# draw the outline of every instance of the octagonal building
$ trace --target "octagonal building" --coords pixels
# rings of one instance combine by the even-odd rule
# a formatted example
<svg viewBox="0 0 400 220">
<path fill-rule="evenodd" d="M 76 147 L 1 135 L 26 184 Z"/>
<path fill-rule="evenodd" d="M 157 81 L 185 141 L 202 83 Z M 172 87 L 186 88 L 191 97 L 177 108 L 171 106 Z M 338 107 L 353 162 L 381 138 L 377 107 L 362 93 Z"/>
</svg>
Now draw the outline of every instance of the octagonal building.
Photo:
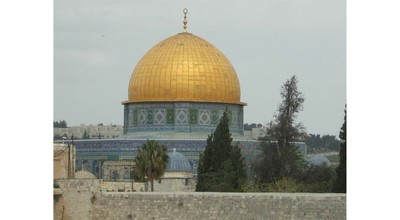
<svg viewBox="0 0 400 220">
<path fill-rule="evenodd" d="M 129 82 L 128 93 L 128 100 L 124 101 L 124 138 L 155 139 L 204 139 L 215 129 L 223 112 L 227 111 L 230 121 L 230 130 L 235 137 L 243 136 L 243 107 L 247 104 L 240 101 L 240 84 L 234 68 L 225 55 L 214 46 L 205 40 L 191 33 L 187 33 L 185 28 L 184 32 L 174 35 L 162 41 L 149 50 L 138 63 L 134 69 Z"/>
</svg>

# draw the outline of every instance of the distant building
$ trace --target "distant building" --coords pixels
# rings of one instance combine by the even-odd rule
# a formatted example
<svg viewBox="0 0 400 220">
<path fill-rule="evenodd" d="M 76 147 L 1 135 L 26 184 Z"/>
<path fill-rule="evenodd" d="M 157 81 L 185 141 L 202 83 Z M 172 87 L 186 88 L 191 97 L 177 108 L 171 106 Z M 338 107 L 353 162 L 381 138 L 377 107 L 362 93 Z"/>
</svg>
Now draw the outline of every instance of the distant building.
<svg viewBox="0 0 400 220">
<path fill-rule="evenodd" d="M 54 136 L 62 136 L 66 135 L 69 140 L 73 134 L 74 138 L 75 139 L 84 139 L 83 137 L 86 130 L 87 139 L 110 139 L 117 138 L 121 136 L 123 132 L 123 126 L 121 125 L 85 125 L 83 124 L 79 126 L 74 126 L 66 128 L 54 128 L 53 130 Z"/>
<path fill-rule="evenodd" d="M 92 165 L 92 172 L 96 173 L 100 169 L 101 176 L 98 176 L 101 178 L 105 181 L 127 182 L 132 181 L 131 178 L 131 173 L 133 169 L 135 166 L 135 162 L 132 160 L 120 160 L 116 161 L 110 160 L 108 160 L 103 162 L 103 164 L 96 164 Z"/>
<path fill-rule="evenodd" d="M 249 139 L 258 140 L 260 139 L 258 138 L 264 138 L 266 135 L 266 127 L 258 127 L 256 128 L 252 128 L 252 130 L 250 131 L 244 131 L 244 136 Z"/>
<path fill-rule="evenodd" d="M 195 191 L 195 181 L 193 178 L 192 169 L 189 160 L 182 154 L 173 149 L 173 151 L 168 153 L 169 161 L 167 165 L 166 170 L 162 179 L 160 182 L 155 182 L 154 187 L 154 191 L 159 192 L 172 192 Z"/>
<path fill-rule="evenodd" d="M 260 138 L 265 138 L 267 135 L 266 131 L 266 127 L 261 127 L 257 128 L 252 128 L 252 130 L 250 131 L 244 131 L 244 136 L 249 139 L 258 140 L 262 139 Z M 305 156 L 307 155 L 308 151 L 307 145 L 303 142 L 292 142 L 294 143 L 296 147 L 298 147 L 300 152 Z M 273 137 L 272 139 L 274 139 Z"/>
</svg>

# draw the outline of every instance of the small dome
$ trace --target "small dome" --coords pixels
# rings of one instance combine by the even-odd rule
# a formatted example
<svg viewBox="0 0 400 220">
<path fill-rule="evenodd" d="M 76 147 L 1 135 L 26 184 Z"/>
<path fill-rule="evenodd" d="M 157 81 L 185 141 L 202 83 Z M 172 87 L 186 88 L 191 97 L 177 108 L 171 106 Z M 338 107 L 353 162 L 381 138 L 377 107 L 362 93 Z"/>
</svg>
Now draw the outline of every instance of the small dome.
<svg viewBox="0 0 400 220">
<path fill-rule="evenodd" d="M 92 173 L 88 171 L 82 170 L 75 173 L 75 178 L 80 179 L 96 179 L 96 176 Z"/>
<path fill-rule="evenodd" d="M 166 153 L 169 157 L 169 161 L 167 165 L 166 172 L 177 172 L 175 171 L 182 172 L 191 172 L 192 170 L 189 161 L 183 154 L 176 152 L 175 148 L 173 152 Z"/>
<path fill-rule="evenodd" d="M 330 162 L 328 158 L 321 154 L 312 154 L 314 155 L 309 155 L 308 160 L 311 163 L 315 165 L 320 165 L 324 163 L 329 166 L 330 164 Z"/>
<path fill-rule="evenodd" d="M 135 67 L 130 80 L 128 91 L 129 99 L 123 103 L 184 101 L 193 102 L 208 102 L 229 103 L 245 105 L 247 104 L 240 102 L 240 89 L 239 80 L 233 67 L 229 61 L 221 51 L 208 42 L 201 38 L 189 33 L 179 33 L 160 42 L 148 51 Z"/>
</svg>

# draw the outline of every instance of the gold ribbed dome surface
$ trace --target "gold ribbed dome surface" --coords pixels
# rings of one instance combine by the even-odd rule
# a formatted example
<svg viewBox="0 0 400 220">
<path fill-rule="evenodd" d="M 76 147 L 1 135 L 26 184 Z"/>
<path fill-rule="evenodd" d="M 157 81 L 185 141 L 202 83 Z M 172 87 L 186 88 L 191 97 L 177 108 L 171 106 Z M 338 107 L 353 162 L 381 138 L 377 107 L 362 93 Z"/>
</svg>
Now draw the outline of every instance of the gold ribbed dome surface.
<svg viewBox="0 0 400 220">
<path fill-rule="evenodd" d="M 184 101 L 193 102 L 210 102 L 244 104 L 240 102 L 240 87 L 238 78 L 233 67 L 224 54 L 211 44 L 201 38 L 189 33 L 180 33 L 162 41 L 149 50 L 138 63 L 133 71 L 129 85 L 129 99 L 124 103 L 147 102 L 155 102 L 159 101 L 164 102 Z"/>
</svg>

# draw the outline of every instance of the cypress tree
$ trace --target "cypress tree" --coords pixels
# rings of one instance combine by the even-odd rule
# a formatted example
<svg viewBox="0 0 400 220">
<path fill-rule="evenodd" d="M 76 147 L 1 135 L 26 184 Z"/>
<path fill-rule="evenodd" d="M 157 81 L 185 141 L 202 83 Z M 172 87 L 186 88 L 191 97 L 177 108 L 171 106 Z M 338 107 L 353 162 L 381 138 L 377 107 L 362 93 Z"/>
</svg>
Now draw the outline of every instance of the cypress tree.
<svg viewBox="0 0 400 220">
<path fill-rule="evenodd" d="M 231 134 L 229 130 L 229 119 L 226 111 L 225 110 L 216 129 L 207 139 L 207 145 L 203 154 L 200 155 L 198 171 L 198 181 L 196 187 L 196 191 L 240 191 L 240 184 L 246 177 L 244 166 L 244 159 L 241 154 L 240 148 L 237 145 L 233 146 L 232 141 Z"/>
<path fill-rule="evenodd" d="M 340 132 L 339 137 L 341 140 L 339 156 L 340 156 L 340 163 L 338 167 L 336 168 L 337 178 L 334 185 L 332 190 L 333 192 L 342 193 L 346 193 L 346 109 L 345 111 L 344 122 L 341 128 Z"/>
<path fill-rule="evenodd" d="M 214 150 L 213 154 L 211 155 L 212 157 L 212 164 L 211 169 L 214 170 L 219 170 L 217 169 L 221 167 L 222 162 L 228 159 L 229 157 L 230 151 L 232 150 L 232 146 L 231 144 L 232 140 L 229 128 L 229 120 L 226 111 L 225 111 L 222 116 L 218 125 L 212 137 L 212 145 L 211 145 Z"/>
<path fill-rule="evenodd" d="M 82 134 L 82 139 L 89 139 L 89 136 L 85 128 L 83 135 Z"/>
</svg>

